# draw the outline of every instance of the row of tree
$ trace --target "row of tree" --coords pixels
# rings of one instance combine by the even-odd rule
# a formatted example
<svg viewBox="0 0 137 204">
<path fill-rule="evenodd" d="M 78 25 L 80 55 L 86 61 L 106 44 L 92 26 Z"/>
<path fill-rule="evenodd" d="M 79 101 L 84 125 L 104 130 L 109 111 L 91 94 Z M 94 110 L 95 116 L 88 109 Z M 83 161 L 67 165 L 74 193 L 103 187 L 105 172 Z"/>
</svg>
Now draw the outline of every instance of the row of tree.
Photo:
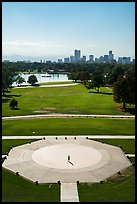
<svg viewBox="0 0 137 204">
<path fill-rule="evenodd" d="M 113 75 L 113 70 L 116 69 L 115 72 L 114 70 L 115 74 L 117 69 L 117 73 L 118 75 L 121 71 L 122 72 L 130 66 L 136 66 L 134 65 L 130 65 L 116 64 L 98 63 L 89 63 L 91 64 L 85 63 L 79 63 L 53 63 L 49 62 L 45 63 L 33 62 L 28 63 L 23 61 L 15 62 L 9 62 L 5 61 L 3 62 L 2 63 L 2 68 L 5 69 L 9 68 L 14 70 L 14 72 L 27 72 L 29 73 L 34 71 L 38 73 L 51 71 L 52 70 L 54 72 L 59 72 L 63 71 L 68 73 L 77 72 L 88 72 L 91 74 L 92 74 L 97 71 L 98 73 L 98 71 L 105 75 L 112 72 Z"/>
<path fill-rule="evenodd" d="M 114 100 L 119 103 L 123 102 L 123 108 L 126 108 L 126 103 L 133 104 L 135 104 L 135 65 L 105 64 L 79 64 L 73 63 L 75 64 L 67 63 L 60 64 L 58 63 L 39 63 L 33 62 L 35 63 L 17 62 L 3 62 L 2 65 L 2 90 L 3 94 L 6 89 L 10 87 L 15 80 L 17 80 L 17 83 L 20 84 L 24 82 L 24 80 L 21 76 L 15 77 L 17 76 L 17 72 L 22 70 L 29 71 L 31 67 L 31 71 L 38 70 L 40 71 L 45 70 L 47 71 L 51 69 L 55 71 L 66 70 L 64 71 L 69 72 L 68 77 L 76 82 L 82 82 L 88 89 L 93 88 L 94 88 L 99 92 L 100 85 L 101 86 L 113 86 L 113 90 Z M 37 82 L 37 77 L 36 79 L 35 75 L 31 75 L 28 79 L 28 81 L 27 82 L 33 85 Z"/>
<path fill-rule="evenodd" d="M 9 88 L 11 88 L 13 83 L 16 82 L 16 83 L 19 87 L 23 82 L 26 82 L 24 78 L 19 75 L 17 77 L 17 74 L 12 72 L 8 70 L 4 70 L 6 71 L 3 71 L 2 76 L 2 95 L 5 95 L 5 91 Z M 35 82 L 38 82 L 37 77 L 35 75 L 31 75 L 28 77 L 28 81 L 27 82 L 33 86 L 37 83 Z"/>
<path fill-rule="evenodd" d="M 114 101 L 116 101 L 118 103 L 123 103 L 123 109 L 126 109 L 126 103 L 131 104 L 135 104 L 135 66 L 133 65 L 129 66 L 126 66 L 126 68 L 124 68 L 121 66 L 119 67 L 117 66 L 108 73 L 105 76 L 101 71 L 97 70 L 92 74 L 88 72 L 73 72 L 69 74 L 69 79 L 73 79 L 76 82 L 82 82 L 88 89 L 92 89 L 94 88 L 99 92 L 100 87 L 103 86 L 113 86 L 113 93 Z"/>
<path fill-rule="evenodd" d="M 30 75 L 28 78 L 27 82 L 33 86 L 34 86 L 37 81 L 38 83 L 37 77 L 34 75 Z M 22 84 L 24 82 L 26 82 L 24 78 L 19 75 L 18 75 L 16 79 L 15 80 L 17 85 L 18 83 L 18 86 Z"/>
</svg>

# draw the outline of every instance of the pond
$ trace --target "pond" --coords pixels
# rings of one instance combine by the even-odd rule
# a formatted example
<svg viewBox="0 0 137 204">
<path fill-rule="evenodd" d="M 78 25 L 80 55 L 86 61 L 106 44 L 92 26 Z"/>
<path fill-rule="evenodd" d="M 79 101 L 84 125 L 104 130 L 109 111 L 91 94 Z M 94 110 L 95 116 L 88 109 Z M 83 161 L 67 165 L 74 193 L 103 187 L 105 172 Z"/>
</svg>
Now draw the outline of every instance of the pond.
<svg viewBox="0 0 137 204">
<path fill-rule="evenodd" d="M 73 80 L 69 80 L 67 74 L 49 74 L 45 73 L 47 74 L 34 74 L 37 78 L 38 82 L 38 83 L 42 83 L 47 82 L 47 83 L 54 82 L 66 82 L 71 81 Z M 24 82 L 20 85 L 29 85 L 31 84 L 27 83 L 28 79 L 29 76 L 33 74 L 19 74 L 22 78 L 24 78 L 26 82 Z M 11 85 L 13 86 L 17 86 L 16 82 L 15 82 Z"/>
</svg>

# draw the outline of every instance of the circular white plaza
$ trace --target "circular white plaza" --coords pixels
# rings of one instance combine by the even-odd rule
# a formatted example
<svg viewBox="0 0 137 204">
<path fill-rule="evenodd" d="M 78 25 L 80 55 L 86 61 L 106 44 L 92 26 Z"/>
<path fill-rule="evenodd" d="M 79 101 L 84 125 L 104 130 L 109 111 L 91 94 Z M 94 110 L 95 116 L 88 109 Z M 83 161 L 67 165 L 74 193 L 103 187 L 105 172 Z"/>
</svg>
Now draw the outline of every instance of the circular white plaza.
<svg viewBox="0 0 137 204">
<path fill-rule="evenodd" d="M 74 144 L 55 144 L 57 145 L 46 146 L 48 147 L 43 147 L 33 152 L 32 156 L 32 160 L 38 164 L 46 167 L 58 169 L 78 169 L 87 167 L 92 166 L 99 162 L 102 158 L 102 156 L 100 152 L 93 148 L 82 145 Z"/>
<path fill-rule="evenodd" d="M 18 172 L 22 176 L 34 182 L 38 181 L 40 183 L 55 183 L 59 181 L 63 183 L 69 183 L 78 181 L 81 182 L 89 182 L 96 183 L 111 177 L 119 171 L 121 171 L 132 165 L 130 161 L 126 157 L 121 149 L 115 146 L 109 145 L 84 138 L 78 137 L 75 139 L 72 137 L 68 137 L 67 140 L 63 137 L 58 139 L 49 136 L 44 140 L 40 140 L 30 143 L 18 146 L 11 149 L 8 156 L 4 161 L 2 165 L 5 168 L 15 173 Z"/>
</svg>

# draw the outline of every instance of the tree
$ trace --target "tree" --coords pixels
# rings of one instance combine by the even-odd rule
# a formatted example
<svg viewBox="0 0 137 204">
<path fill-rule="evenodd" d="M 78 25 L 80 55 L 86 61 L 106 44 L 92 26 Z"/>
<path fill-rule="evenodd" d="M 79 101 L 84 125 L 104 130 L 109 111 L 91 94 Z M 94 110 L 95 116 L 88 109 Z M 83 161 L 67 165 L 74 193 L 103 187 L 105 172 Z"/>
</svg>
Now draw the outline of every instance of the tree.
<svg viewBox="0 0 137 204">
<path fill-rule="evenodd" d="M 125 77 L 127 78 L 130 90 L 130 94 L 129 92 L 130 96 L 130 102 L 128 103 L 133 104 L 135 104 L 135 66 L 130 66 L 129 69 L 127 69 L 125 73 Z"/>
<path fill-rule="evenodd" d="M 31 75 L 31 77 L 30 75 L 27 82 L 31 84 L 32 85 L 34 85 L 37 81 L 38 83 L 37 77 L 35 75 Z"/>
<path fill-rule="evenodd" d="M 114 101 L 116 101 L 118 103 L 123 103 L 123 109 L 126 109 L 126 103 L 132 103 L 130 92 L 131 90 L 130 84 L 128 78 L 125 76 L 120 76 L 116 82 L 114 83 L 113 88 Z"/>
<path fill-rule="evenodd" d="M 89 89 L 93 89 L 94 87 L 94 85 L 92 81 L 89 81 L 85 83 L 86 88 Z"/>
<path fill-rule="evenodd" d="M 5 68 L 4 70 L 2 67 L 2 92 L 3 96 L 5 92 L 8 88 L 10 88 L 13 82 L 14 82 L 14 78 L 15 74 L 12 70 Z"/>
<path fill-rule="evenodd" d="M 94 87 L 96 88 L 94 89 L 98 88 L 97 91 L 98 93 L 99 91 L 99 89 L 102 84 L 103 86 L 103 78 L 101 73 L 95 73 L 92 78 L 92 82 Z"/>
<path fill-rule="evenodd" d="M 74 80 L 76 83 L 79 79 L 78 74 L 79 73 L 73 72 L 69 74 L 68 75 L 68 79 L 70 80 Z"/>
<path fill-rule="evenodd" d="M 78 77 L 81 82 L 86 83 L 91 77 L 89 73 L 90 72 L 81 71 L 80 73 L 79 71 Z"/>
<path fill-rule="evenodd" d="M 10 103 L 10 107 L 13 109 L 18 106 L 18 101 L 14 99 L 11 99 Z"/>
<path fill-rule="evenodd" d="M 110 72 L 107 77 L 108 82 L 111 86 L 112 85 L 117 81 L 119 76 L 123 76 L 124 75 L 125 67 L 124 65 L 115 65 L 114 67 Z"/>
<path fill-rule="evenodd" d="M 16 82 L 18 85 L 24 83 L 22 82 L 26 82 L 25 79 L 20 76 L 19 75 L 16 79 Z"/>
</svg>

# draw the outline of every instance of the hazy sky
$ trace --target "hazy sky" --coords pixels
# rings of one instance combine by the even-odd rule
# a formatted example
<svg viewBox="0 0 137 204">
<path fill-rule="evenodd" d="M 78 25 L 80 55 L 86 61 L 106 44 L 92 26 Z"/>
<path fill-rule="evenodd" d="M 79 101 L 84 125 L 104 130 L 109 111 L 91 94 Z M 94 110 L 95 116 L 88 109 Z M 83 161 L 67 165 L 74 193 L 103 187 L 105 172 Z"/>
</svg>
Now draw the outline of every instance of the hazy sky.
<svg viewBox="0 0 137 204">
<path fill-rule="evenodd" d="M 135 2 L 2 2 L 2 51 L 3 55 L 11 55 L 36 56 L 46 56 L 52 59 L 64 58 L 74 54 L 74 49 L 80 49 L 82 55 L 86 55 L 88 59 L 89 54 L 93 54 L 96 58 L 109 52 L 107 51 L 112 50 L 116 58 L 119 56 L 130 56 L 131 58 L 135 58 Z"/>
</svg>

